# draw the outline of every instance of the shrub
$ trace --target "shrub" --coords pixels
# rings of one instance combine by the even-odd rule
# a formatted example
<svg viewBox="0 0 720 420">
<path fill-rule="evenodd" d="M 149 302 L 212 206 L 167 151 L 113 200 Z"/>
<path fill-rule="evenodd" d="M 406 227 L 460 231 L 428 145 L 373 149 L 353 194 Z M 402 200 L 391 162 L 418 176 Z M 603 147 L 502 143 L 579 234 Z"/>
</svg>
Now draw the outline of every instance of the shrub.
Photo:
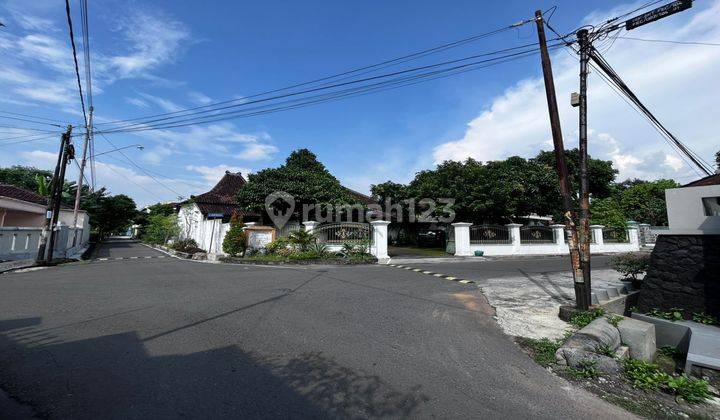
<svg viewBox="0 0 720 420">
<path fill-rule="evenodd" d="M 704 380 L 701 380 L 688 377 L 685 373 L 676 377 L 671 377 L 667 382 L 668 389 L 691 405 L 692 404 L 701 403 L 710 397 L 710 393 L 708 389 L 708 382 Z"/>
<path fill-rule="evenodd" d="M 164 216 L 159 214 L 150 216 L 148 220 L 148 224 L 145 228 L 142 238 L 145 242 L 156 245 L 164 245 L 171 239 L 175 237 L 179 234 L 179 226 L 177 222 L 177 217 L 173 215 Z"/>
<path fill-rule="evenodd" d="M 240 224 L 231 224 L 231 226 L 226 234 L 222 246 L 224 252 L 232 256 L 243 255 L 247 248 L 247 233 L 244 231 L 244 227 Z"/>
<path fill-rule="evenodd" d="M 279 237 L 269 243 L 265 247 L 265 249 L 268 254 L 276 254 L 284 250 L 288 249 L 289 242 L 287 238 L 283 237 Z"/>
<path fill-rule="evenodd" d="M 600 373 L 597 368 L 597 360 L 584 359 L 579 362 L 577 368 L 567 367 L 566 372 L 571 376 L 577 379 L 583 378 L 586 379 L 593 379 L 599 377 Z"/>
<path fill-rule="evenodd" d="M 667 382 L 670 376 L 660 370 L 658 365 L 640 360 L 632 359 L 628 358 L 623 360 L 623 370 L 625 375 L 632 383 L 634 387 L 645 391 L 652 390 L 658 390 Z"/>
<path fill-rule="evenodd" d="M 294 245 L 302 252 L 306 251 L 311 244 L 315 243 L 317 239 L 315 235 L 305 230 L 302 229 L 292 232 L 289 237 L 289 242 Z"/>
<path fill-rule="evenodd" d="M 182 252 L 188 253 L 203 252 L 203 250 L 199 248 L 197 242 L 193 239 L 187 238 L 189 239 L 184 239 L 175 241 L 171 246 L 171 248 L 177 251 Z"/>
<path fill-rule="evenodd" d="M 610 262 L 613 268 L 619 272 L 626 278 L 630 278 L 637 281 L 637 276 L 645 273 L 649 266 L 649 254 L 631 253 L 628 254 L 623 254 L 612 258 Z"/>
<path fill-rule="evenodd" d="M 606 317 L 607 321 L 612 325 L 617 328 L 619 324 L 624 318 L 625 317 L 615 314 L 611 314 L 610 316 Z"/>
<path fill-rule="evenodd" d="M 584 327 L 594 320 L 604 315 L 604 309 L 599 307 L 590 310 L 576 313 L 571 317 L 570 322 L 572 325 L 579 329 Z"/>
<path fill-rule="evenodd" d="M 329 256 L 328 247 L 325 243 L 319 243 L 315 242 L 308 246 L 308 252 L 315 255 L 319 259 L 325 258 Z"/>
</svg>

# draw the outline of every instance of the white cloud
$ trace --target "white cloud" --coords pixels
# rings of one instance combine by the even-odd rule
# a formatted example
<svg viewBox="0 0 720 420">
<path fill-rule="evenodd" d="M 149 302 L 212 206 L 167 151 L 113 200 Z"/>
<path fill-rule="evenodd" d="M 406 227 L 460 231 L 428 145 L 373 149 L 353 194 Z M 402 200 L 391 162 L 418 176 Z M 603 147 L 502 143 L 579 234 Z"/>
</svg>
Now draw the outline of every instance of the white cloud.
<svg viewBox="0 0 720 420">
<path fill-rule="evenodd" d="M 188 42 L 190 32 L 183 23 L 159 11 L 146 9 L 141 11 L 135 11 L 120 19 L 117 29 L 126 40 L 129 47 L 129 53 L 108 57 L 108 64 L 113 67 L 119 77 L 136 77 L 165 63 L 173 61 L 182 45 Z"/>
<path fill-rule="evenodd" d="M 720 121 L 707 110 L 716 109 L 716 93 L 720 91 L 720 49 L 712 47 L 648 43 L 618 39 L 610 50 L 604 53 L 605 57 L 641 99 L 666 126 L 694 150 L 710 162 L 717 146 L 716 132 L 720 131 Z M 550 134 L 543 80 L 539 76 L 520 81 L 492 100 L 490 106 L 469 122 L 463 138 L 440 143 L 433 152 L 435 163 L 445 160 L 462 160 L 469 157 L 484 161 L 501 159 L 512 155 L 531 156 L 543 149 L 548 150 Z M 673 177 L 686 180 L 696 177 L 646 121 L 634 112 L 591 70 L 589 94 L 589 126 L 602 134 L 591 140 L 590 153 L 593 157 L 612 160 L 620 172 L 619 178 L 632 177 Z M 696 4 L 690 12 L 672 17 L 633 31 L 632 36 L 641 38 L 720 42 L 720 1 Z M 562 51 L 552 56 L 561 120 L 566 148 L 577 147 L 577 132 L 568 129 L 577 127 L 577 110 L 569 106 L 569 93 L 578 90 L 578 63 L 573 54 Z M 594 12 L 586 21 L 597 22 L 617 12 Z M 539 59 L 525 61 L 539 70 Z M 606 45 L 598 44 L 600 51 Z"/>
<path fill-rule="evenodd" d="M 271 158 L 274 154 L 278 152 L 278 148 L 272 145 L 257 143 L 250 143 L 244 147 L 244 148 L 240 153 L 235 156 L 237 159 L 244 160 L 254 161 L 259 160 L 265 160 Z"/>
<path fill-rule="evenodd" d="M 145 108 L 149 107 L 149 104 L 143 100 L 138 98 L 127 97 L 126 96 L 125 101 L 130 104 L 141 108 Z"/>
<path fill-rule="evenodd" d="M 152 95 L 145 93 L 139 93 L 139 95 L 143 97 L 146 101 L 153 103 L 162 109 L 167 112 L 175 112 L 180 111 L 184 109 L 183 107 L 168 99 Z"/>
<path fill-rule="evenodd" d="M 190 100 L 198 105 L 206 105 L 211 103 L 212 99 L 206 95 L 202 94 L 202 93 L 194 91 L 192 91 L 187 94 Z"/>
</svg>

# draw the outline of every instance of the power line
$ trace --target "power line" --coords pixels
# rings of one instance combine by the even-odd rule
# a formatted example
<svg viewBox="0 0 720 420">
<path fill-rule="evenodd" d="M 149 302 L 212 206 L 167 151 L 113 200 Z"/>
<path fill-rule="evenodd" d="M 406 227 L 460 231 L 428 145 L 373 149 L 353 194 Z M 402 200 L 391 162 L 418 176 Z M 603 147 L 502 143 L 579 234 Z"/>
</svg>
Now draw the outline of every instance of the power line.
<svg viewBox="0 0 720 420">
<path fill-rule="evenodd" d="M 129 163 L 135 167 L 140 170 L 152 179 L 159 185 L 171 192 L 175 194 L 180 200 L 184 197 L 179 193 L 173 189 L 163 183 L 156 178 L 150 173 L 135 162 L 121 150 L 117 150 Z M 117 148 L 114 143 L 107 138 L 102 132 L 98 132 L 113 148 Z"/>
<path fill-rule="evenodd" d="M 163 113 L 140 117 L 106 122 L 101 125 L 105 125 L 142 120 L 156 117 L 181 114 L 196 110 L 212 108 L 222 105 L 244 101 L 253 98 L 313 84 L 330 80 L 368 70 L 373 69 L 383 68 L 424 57 L 428 55 L 437 53 L 463 45 L 515 28 L 534 21 L 534 19 L 524 19 L 517 23 L 459 40 L 406 55 L 374 64 L 357 68 L 328 76 L 279 88 L 257 93 L 244 97 L 186 109 L 167 113 Z"/>
<path fill-rule="evenodd" d="M 666 43 L 684 45 L 710 46 L 720 46 L 720 43 L 701 42 L 687 41 L 666 40 L 650 39 L 639 38 L 623 36 L 619 36 L 618 38 L 622 39 L 639 41 L 657 43 Z"/>
<path fill-rule="evenodd" d="M 261 109 L 265 107 L 277 105 L 278 103 L 236 111 L 216 112 L 223 109 L 232 108 L 265 102 L 312 93 L 395 76 L 407 75 L 406 76 L 361 86 L 347 90 L 343 90 L 297 99 L 296 101 L 305 100 L 309 98 L 318 98 L 333 99 L 326 96 L 339 94 L 343 96 L 354 89 L 363 90 L 415 79 L 426 78 L 442 73 L 451 72 L 472 67 L 477 67 L 484 63 L 499 62 L 504 62 L 505 59 L 537 52 L 537 48 L 527 49 L 538 44 L 533 43 L 524 45 L 443 62 L 394 72 L 331 85 L 318 87 L 243 103 L 213 110 L 215 114 L 203 116 L 182 116 L 187 118 L 152 125 L 148 123 L 172 119 L 172 117 L 159 119 L 142 124 L 138 123 L 104 131 L 105 134 L 120 132 L 127 132 L 144 131 L 156 129 L 163 129 L 212 122 L 244 116 L 241 112 Z M 484 56 L 493 55 L 511 50 L 524 49 L 523 51 L 483 60 L 471 62 L 448 68 L 421 73 L 416 72 L 461 62 Z M 295 101 L 279 102 L 279 104 L 291 103 Z M 556 44 L 551 47 L 557 47 L 563 44 Z"/>
<path fill-rule="evenodd" d="M 66 12 L 69 30 L 69 33 L 72 47 L 72 51 L 77 81 L 80 97 L 84 120 L 86 127 L 88 122 L 82 88 L 80 77 L 77 55 L 76 46 L 74 36 L 69 0 L 65 0 L 66 8 Z"/>
<path fill-rule="evenodd" d="M 13 112 L 0 110 L 0 114 L 5 114 L 14 116 L 30 118 L 36 121 L 44 121 L 54 123 L 50 125 L 61 127 L 61 128 L 65 127 L 57 123 L 71 124 L 63 121 L 55 120 L 43 117 L 20 113 Z"/>
</svg>

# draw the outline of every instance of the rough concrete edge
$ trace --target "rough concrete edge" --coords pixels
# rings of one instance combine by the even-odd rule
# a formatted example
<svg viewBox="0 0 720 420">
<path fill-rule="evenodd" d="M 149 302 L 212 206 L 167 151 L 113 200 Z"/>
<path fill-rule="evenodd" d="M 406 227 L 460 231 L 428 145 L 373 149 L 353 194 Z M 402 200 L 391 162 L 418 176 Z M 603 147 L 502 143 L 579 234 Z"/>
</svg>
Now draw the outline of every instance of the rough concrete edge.
<svg viewBox="0 0 720 420">
<path fill-rule="evenodd" d="M 35 259 L 24 259 L 26 260 L 8 261 L 10 262 L 0 263 L 0 274 L 2 274 L 22 269 L 35 267 L 37 265 Z"/>
</svg>

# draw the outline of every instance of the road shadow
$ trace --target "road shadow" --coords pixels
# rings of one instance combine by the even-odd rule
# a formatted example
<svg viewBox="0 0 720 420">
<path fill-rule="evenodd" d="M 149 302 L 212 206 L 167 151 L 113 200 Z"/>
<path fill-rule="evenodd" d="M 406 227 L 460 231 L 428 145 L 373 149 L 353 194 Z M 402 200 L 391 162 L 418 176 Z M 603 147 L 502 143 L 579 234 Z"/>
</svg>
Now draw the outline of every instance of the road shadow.
<svg viewBox="0 0 720 420">
<path fill-rule="evenodd" d="M 50 328 L 40 330 L 41 318 L 0 320 L 0 386 L 17 401 L 32 406 L 38 415 L 45 418 L 180 418 L 332 418 L 409 417 L 428 398 L 421 394 L 418 386 L 406 392 L 395 389 L 380 378 L 343 365 L 319 353 L 312 353 L 286 358 L 265 358 L 249 353 L 234 344 L 187 354 L 169 344 L 160 352 L 156 344 L 151 355 L 144 346 L 142 338 L 135 331 L 67 342 Z"/>
</svg>

